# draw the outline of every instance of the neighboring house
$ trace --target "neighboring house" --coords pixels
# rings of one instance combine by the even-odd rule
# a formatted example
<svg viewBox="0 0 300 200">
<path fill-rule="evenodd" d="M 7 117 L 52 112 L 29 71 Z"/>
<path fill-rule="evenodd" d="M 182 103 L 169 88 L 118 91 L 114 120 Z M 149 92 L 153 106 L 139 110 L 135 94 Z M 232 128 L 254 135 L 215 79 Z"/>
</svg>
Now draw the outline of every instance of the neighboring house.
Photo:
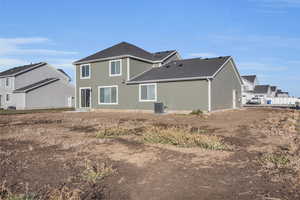
<svg viewBox="0 0 300 200">
<path fill-rule="evenodd" d="M 275 86 L 271 86 L 271 95 L 272 97 L 276 97 L 277 89 L 277 87 Z"/>
<path fill-rule="evenodd" d="M 263 98 L 261 99 L 266 100 L 268 98 L 272 97 L 271 86 L 269 85 L 256 85 L 253 91 L 253 95 L 256 97 Z"/>
<path fill-rule="evenodd" d="M 276 92 L 276 97 L 289 97 L 289 93 L 287 92 L 283 92 L 282 90 L 278 89 Z"/>
<path fill-rule="evenodd" d="M 168 111 L 190 111 L 196 109 L 207 111 L 240 107 L 241 87 L 242 83 L 241 78 L 232 58 L 230 57 L 222 57 L 206 59 L 195 58 L 182 60 L 178 52 L 174 50 L 155 53 L 151 53 L 129 43 L 123 42 L 118 44 L 75 62 L 76 70 L 76 108 L 81 109 L 114 109 L 137 110 L 154 110 L 154 103 L 162 103 L 166 107 Z"/>
<path fill-rule="evenodd" d="M 258 80 L 256 75 L 244 75 L 246 76 L 241 76 L 243 81 L 242 94 L 243 101 L 242 99 L 243 104 L 244 104 L 250 100 L 250 99 L 254 97 L 253 93 L 255 86 L 259 84 Z"/>
<path fill-rule="evenodd" d="M 74 95 L 75 89 L 73 85 L 68 82 L 70 82 L 70 78 L 63 70 L 57 69 L 46 63 L 42 62 L 41 63 L 37 63 L 13 68 L 2 72 L 0 72 L 0 107 L 3 108 L 14 107 L 17 109 L 30 109 L 53 108 L 72 107 L 72 99 L 74 99 Z"/>
</svg>

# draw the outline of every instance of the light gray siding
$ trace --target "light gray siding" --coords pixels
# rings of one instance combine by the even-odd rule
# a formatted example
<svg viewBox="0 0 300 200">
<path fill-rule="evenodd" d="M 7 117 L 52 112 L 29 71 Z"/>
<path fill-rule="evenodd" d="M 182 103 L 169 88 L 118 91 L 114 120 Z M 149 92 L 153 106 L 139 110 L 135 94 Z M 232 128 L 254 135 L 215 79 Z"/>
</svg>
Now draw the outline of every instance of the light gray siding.
<svg viewBox="0 0 300 200">
<path fill-rule="evenodd" d="M 136 76 L 152 68 L 153 66 L 153 64 L 145 62 L 138 60 L 130 58 L 129 57 L 129 61 L 130 65 L 129 64 L 130 70 L 130 79 L 135 76 Z"/>
<path fill-rule="evenodd" d="M 25 97 L 26 93 L 14 93 L 13 96 L 13 106 L 17 107 L 16 108 L 21 110 L 26 109 L 25 101 Z"/>
<path fill-rule="evenodd" d="M 235 90 L 237 95 L 236 96 L 236 107 L 240 107 L 241 105 L 241 83 L 239 82 L 239 78 L 237 74 L 234 70 L 234 67 L 231 61 L 225 65 L 221 71 L 219 71 L 215 78 L 211 81 L 211 109 L 213 110 L 226 109 L 233 108 L 233 90 Z"/>
<path fill-rule="evenodd" d="M 181 59 L 180 55 L 178 54 L 180 53 L 177 53 L 173 55 L 164 61 L 162 64 L 165 64 L 172 61 Z"/>
<path fill-rule="evenodd" d="M 204 111 L 208 111 L 208 82 L 205 80 L 198 80 L 196 81 L 187 81 L 173 82 L 159 83 L 157 84 L 158 102 L 162 102 L 166 106 L 168 110 L 192 110 L 199 109 Z"/>
<path fill-rule="evenodd" d="M 15 85 L 14 80 L 15 82 L 15 77 L 8 77 L 9 79 L 10 84 L 7 88 L 6 83 L 6 78 L 0 78 L 0 95 L 2 96 L 1 99 L 1 108 L 6 108 L 10 106 L 14 106 L 14 101 L 12 101 L 12 95 L 14 88 L 15 90 Z M 6 95 L 10 93 L 11 99 L 8 103 L 6 100 Z"/>
<path fill-rule="evenodd" d="M 75 92 L 74 86 L 73 86 L 62 81 L 57 81 L 50 84 L 31 91 L 26 93 L 25 96 L 25 108 L 27 109 L 54 108 L 61 108 L 68 107 L 68 98 L 70 97 L 74 97 L 74 90 Z"/>
<path fill-rule="evenodd" d="M 51 78 L 55 77 L 65 81 L 68 82 L 68 78 L 56 69 L 53 67 L 49 65 L 45 65 L 45 66 L 40 67 L 23 74 L 19 75 L 15 77 L 15 88 L 17 89 L 37 82 L 43 80 L 47 78 Z"/>
</svg>

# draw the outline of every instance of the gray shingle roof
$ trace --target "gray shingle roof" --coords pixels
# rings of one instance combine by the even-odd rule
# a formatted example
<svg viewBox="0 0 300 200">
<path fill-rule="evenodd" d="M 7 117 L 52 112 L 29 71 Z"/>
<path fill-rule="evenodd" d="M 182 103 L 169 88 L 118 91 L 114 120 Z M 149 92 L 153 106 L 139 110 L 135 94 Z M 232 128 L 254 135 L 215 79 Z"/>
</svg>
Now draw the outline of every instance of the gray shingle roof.
<svg viewBox="0 0 300 200">
<path fill-rule="evenodd" d="M 253 93 L 258 93 L 263 94 L 264 93 L 268 93 L 268 92 L 270 85 L 256 85 L 253 91 Z"/>
<path fill-rule="evenodd" d="M 175 50 L 168 50 L 170 51 L 165 51 L 157 52 L 153 53 L 153 55 L 156 60 L 161 60 L 167 57 L 177 51 Z"/>
<path fill-rule="evenodd" d="M 181 80 L 194 78 L 199 79 L 207 77 L 212 77 L 226 62 L 231 56 L 227 56 L 225 57 L 209 58 L 203 59 L 199 58 L 179 60 L 173 61 L 162 66 L 153 68 L 132 79 L 128 83 L 143 82 L 158 81 L 156 82 L 163 81 L 169 81 L 175 79 Z"/>
<path fill-rule="evenodd" d="M 56 69 L 59 71 L 65 75 L 65 76 L 69 78 L 70 82 L 72 79 L 63 69 Z"/>
<path fill-rule="evenodd" d="M 115 45 L 111 47 L 107 48 L 89 56 L 79 60 L 73 63 L 78 63 L 107 58 L 113 57 L 126 55 L 130 55 L 136 57 L 145 59 L 151 61 L 158 61 L 163 59 L 175 51 L 167 51 L 163 52 L 151 53 L 147 51 L 132 44 L 126 42 L 122 42 L 120 43 Z"/>
<path fill-rule="evenodd" d="M 39 63 L 37 63 L 26 65 L 13 68 L 10 69 L 2 72 L 0 73 L 0 77 L 11 76 L 13 76 L 20 73 L 25 72 L 32 69 L 46 65 L 48 63 L 41 62 Z"/>
<path fill-rule="evenodd" d="M 19 88 L 13 91 L 15 93 L 19 93 L 28 92 L 41 87 L 46 85 L 50 84 L 59 80 L 58 78 L 48 78 L 43 80 L 42 80 L 38 82 L 31 84 L 21 88 Z"/>
<path fill-rule="evenodd" d="M 246 76 L 242 76 L 242 78 L 252 83 L 254 83 L 255 79 L 256 79 L 256 75 L 244 75 Z"/>
</svg>

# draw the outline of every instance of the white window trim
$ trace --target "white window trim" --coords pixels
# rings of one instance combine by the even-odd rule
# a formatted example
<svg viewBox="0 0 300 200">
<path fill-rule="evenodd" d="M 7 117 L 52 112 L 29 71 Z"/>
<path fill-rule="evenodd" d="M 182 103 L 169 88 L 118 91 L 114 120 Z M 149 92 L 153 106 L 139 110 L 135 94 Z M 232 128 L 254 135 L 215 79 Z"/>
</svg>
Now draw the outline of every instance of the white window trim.
<svg viewBox="0 0 300 200">
<path fill-rule="evenodd" d="M 109 75 L 110 77 L 121 76 L 122 74 L 122 59 L 117 59 L 119 60 L 110 60 L 109 63 Z M 111 63 L 113 62 L 117 62 L 120 61 L 120 73 L 118 74 L 111 74 Z"/>
<path fill-rule="evenodd" d="M 130 78 L 130 59 L 128 56 L 127 61 L 127 79 L 129 82 Z"/>
<path fill-rule="evenodd" d="M 92 93 L 91 95 L 92 92 L 91 87 L 80 87 L 79 90 L 79 108 L 92 108 Z M 88 107 L 82 107 L 81 104 L 81 90 L 84 89 L 90 89 L 90 106 Z"/>
<path fill-rule="evenodd" d="M 139 102 L 156 102 L 157 100 L 157 83 L 149 83 L 145 84 L 139 84 Z M 148 86 L 149 85 L 154 85 L 155 89 L 155 99 L 153 100 L 145 100 L 141 99 L 141 87 L 144 86 Z"/>
<path fill-rule="evenodd" d="M 11 93 L 7 93 L 5 96 L 5 101 L 6 103 L 10 103 L 11 101 L 12 94 Z M 9 101 L 7 101 L 7 95 L 9 95 Z"/>
<path fill-rule="evenodd" d="M 109 86 L 98 86 L 98 104 L 101 105 L 118 105 L 118 96 L 119 98 L 118 93 L 118 85 L 111 85 Z M 115 87 L 116 89 L 116 103 L 101 103 L 100 100 L 100 89 L 103 88 L 112 88 Z"/>
<path fill-rule="evenodd" d="M 84 64 L 80 65 L 80 79 L 90 79 L 91 77 L 91 64 Z M 82 77 L 82 67 L 84 66 L 89 66 L 89 76 L 87 77 Z"/>
</svg>

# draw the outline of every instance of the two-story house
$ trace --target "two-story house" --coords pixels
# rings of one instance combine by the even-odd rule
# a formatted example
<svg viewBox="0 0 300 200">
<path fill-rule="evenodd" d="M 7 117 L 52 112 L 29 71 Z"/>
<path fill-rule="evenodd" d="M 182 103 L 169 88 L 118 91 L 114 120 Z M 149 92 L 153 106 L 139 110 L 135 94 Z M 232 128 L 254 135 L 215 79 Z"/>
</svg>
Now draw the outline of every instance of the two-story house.
<svg viewBox="0 0 300 200">
<path fill-rule="evenodd" d="M 169 111 L 190 111 L 196 109 L 207 111 L 240 107 L 241 87 L 242 83 L 241 78 L 232 58 L 228 56 L 226 57 L 208 58 L 182 59 L 176 50 L 151 53 L 130 43 L 122 42 L 73 63 L 76 69 L 76 108 L 81 109 L 112 109 L 135 110 L 153 110 L 155 103 L 161 103 Z"/>
<path fill-rule="evenodd" d="M 72 99 L 74 99 L 75 88 L 70 82 L 70 78 L 63 70 L 59 70 L 46 63 L 43 62 L 21 66 L 9 69 L 0 73 L 0 107 L 6 109 L 6 108 L 27 109 L 55 108 L 72 107 Z"/>
</svg>

